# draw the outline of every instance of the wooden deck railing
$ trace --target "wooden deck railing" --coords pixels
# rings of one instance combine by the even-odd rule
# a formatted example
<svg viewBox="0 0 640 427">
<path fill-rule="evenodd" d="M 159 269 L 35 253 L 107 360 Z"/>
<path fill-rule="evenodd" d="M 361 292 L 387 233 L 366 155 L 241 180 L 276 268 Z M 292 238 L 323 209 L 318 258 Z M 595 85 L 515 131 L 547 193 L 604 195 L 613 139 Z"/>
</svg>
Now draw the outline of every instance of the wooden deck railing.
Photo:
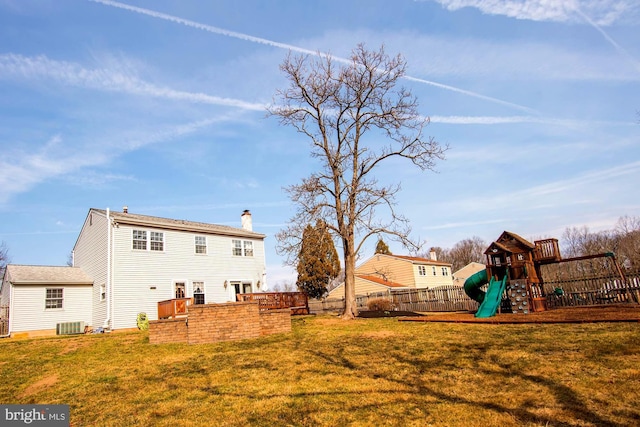
<svg viewBox="0 0 640 427">
<path fill-rule="evenodd" d="M 178 317 L 187 315 L 187 307 L 193 303 L 193 298 L 179 298 L 177 299 L 173 299 L 161 301 L 158 302 L 158 319 L 165 319 Z"/>
<path fill-rule="evenodd" d="M 276 309 L 291 308 L 291 315 L 305 314 L 309 314 L 308 298 L 306 294 L 301 292 L 267 292 L 263 293 L 259 293 L 237 294 L 237 301 L 258 301 L 260 310 L 264 311 Z"/>
</svg>

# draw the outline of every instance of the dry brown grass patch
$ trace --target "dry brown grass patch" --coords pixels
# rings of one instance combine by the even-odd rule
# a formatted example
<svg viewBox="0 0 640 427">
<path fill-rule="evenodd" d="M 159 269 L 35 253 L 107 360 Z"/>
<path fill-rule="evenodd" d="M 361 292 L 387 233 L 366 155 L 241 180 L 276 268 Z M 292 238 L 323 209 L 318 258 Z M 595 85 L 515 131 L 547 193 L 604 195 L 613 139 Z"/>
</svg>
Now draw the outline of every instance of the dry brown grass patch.
<svg viewBox="0 0 640 427">
<path fill-rule="evenodd" d="M 55 385 L 58 381 L 58 374 L 53 374 L 48 376 L 47 376 L 26 387 L 24 391 L 18 397 L 22 399 L 28 397 L 35 395 Z"/>
</svg>

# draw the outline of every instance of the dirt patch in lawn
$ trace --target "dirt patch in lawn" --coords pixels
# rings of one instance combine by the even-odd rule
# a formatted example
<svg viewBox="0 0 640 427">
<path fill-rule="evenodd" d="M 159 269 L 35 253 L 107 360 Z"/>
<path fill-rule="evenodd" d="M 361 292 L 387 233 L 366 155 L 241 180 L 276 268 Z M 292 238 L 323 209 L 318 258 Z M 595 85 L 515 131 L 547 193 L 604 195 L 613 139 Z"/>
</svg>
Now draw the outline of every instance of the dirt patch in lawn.
<svg viewBox="0 0 640 427">
<path fill-rule="evenodd" d="M 31 396 L 36 394 L 54 385 L 58 380 L 58 374 L 53 374 L 42 379 L 28 386 L 18 397 L 23 398 Z"/>
<path fill-rule="evenodd" d="M 398 319 L 402 321 L 433 322 L 478 323 L 506 324 L 511 323 L 583 323 L 606 322 L 640 322 L 640 305 L 636 304 L 628 305 L 613 305 L 582 307 L 561 308 L 526 314 L 498 314 L 489 318 L 476 318 L 473 313 L 461 313 L 431 314 L 419 317 L 403 317 Z"/>
</svg>

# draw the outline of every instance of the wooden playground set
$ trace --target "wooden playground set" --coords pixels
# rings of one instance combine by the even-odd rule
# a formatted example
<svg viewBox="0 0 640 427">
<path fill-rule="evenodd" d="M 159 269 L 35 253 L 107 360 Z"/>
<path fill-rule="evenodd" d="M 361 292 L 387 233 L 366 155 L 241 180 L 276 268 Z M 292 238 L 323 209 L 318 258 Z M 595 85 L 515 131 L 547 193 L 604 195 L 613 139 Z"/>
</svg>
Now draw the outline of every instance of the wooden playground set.
<svg viewBox="0 0 640 427">
<path fill-rule="evenodd" d="M 484 251 L 486 259 L 486 269 L 476 273 L 465 281 L 464 289 L 468 296 L 480 304 L 475 316 L 480 319 L 506 313 L 528 315 L 573 305 L 578 305 L 631 304 L 634 312 L 638 307 L 638 296 L 640 288 L 628 280 L 612 252 L 576 257 L 562 258 L 557 239 L 549 239 L 539 240 L 532 243 L 514 233 L 506 231 Z M 593 283 L 575 291 L 575 284 L 586 284 L 593 280 L 597 269 L 607 269 L 606 279 L 597 284 L 597 288 L 593 290 Z M 567 269 L 559 267 L 564 264 L 584 262 L 590 261 L 590 268 L 576 268 L 572 278 L 567 276 Z M 565 291 L 564 287 L 571 288 L 569 292 Z"/>
</svg>

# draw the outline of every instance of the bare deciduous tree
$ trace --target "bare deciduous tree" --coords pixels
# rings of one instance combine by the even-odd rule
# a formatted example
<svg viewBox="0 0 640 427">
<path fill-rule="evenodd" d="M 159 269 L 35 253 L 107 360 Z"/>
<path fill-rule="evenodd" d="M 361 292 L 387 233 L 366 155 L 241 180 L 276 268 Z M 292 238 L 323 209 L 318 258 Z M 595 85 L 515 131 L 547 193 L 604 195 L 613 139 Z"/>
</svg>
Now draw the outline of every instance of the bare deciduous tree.
<svg viewBox="0 0 640 427">
<path fill-rule="evenodd" d="M 338 61 L 329 55 L 289 55 L 280 67 L 289 82 L 288 88 L 278 91 L 273 104 L 268 109 L 270 115 L 278 117 L 283 125 L 292 126 L 311 142 L 311 156 L 319 161 L 319 170 L 304 178 L 301 183 L 287 187 L 290 198 L 298 207 L 287 228 L 278 233 L 279 251 L 288 254 L 290 264 L 297 254 L 303 227 L 317 219 L 324 219 L 342 247 L 345 276 L 345 311 L 342 318 L 353 318 L 358 314 L 355 299 L 355 264 L 357 255 L 368 237 L 386 234 L 417 251 L 419 245 L 411 240 L 408 220 L 395 210 L 395 196 L 401 188 L 399 184 L 383 185 L 375 177 L 375 172 L 382 163 L 392 158 L 406 159 L 422 170 L 433 169 L 436 161 L 444 158 L 445 148 L 432 138 L 422 135 L 429 120 L 419 114 L 417 100 L 408 90 L 396 86 L 405 73 L 406 63 L 400 55 L 390 58 L 381 47 L 378 51 L 368 51 L 363 44 L 354 49 L 349 62 Z M 377 208 L 386 208 L 389 214 L 384 221 L 377 214 Z"/>
<path fill-rule="evenodd" d="M 486 263 L 485 262 L 484 252 L 488 246 L 484 240 L 477 236 L 473 236 L 473 237 L 462 240 L 458 242 L 450 249 L 439 247 L 432 247 L 431 250 L 435 252 L 437 260 L 453 264 L 452 265 L 452 271 L 456 271 L 472 262 Z M 422 257 L 429 258 L 429 254 L 421 254 Z"/>
<path fill-rule="evenodd" d="M 0 245 L 0 280 L 2 280 L 6 266 L 10 261 L 8 248 L 5 242 L 3 241 Z"/>
<path fill-rule="evenodd" d="M 618 250 L 617 254 L 622 265 L 630 272 L 640 272 L 640 217 L 623 216 L 619 218 L 615 228 L 615 233 L 618 239 Z"/>
</svg>

